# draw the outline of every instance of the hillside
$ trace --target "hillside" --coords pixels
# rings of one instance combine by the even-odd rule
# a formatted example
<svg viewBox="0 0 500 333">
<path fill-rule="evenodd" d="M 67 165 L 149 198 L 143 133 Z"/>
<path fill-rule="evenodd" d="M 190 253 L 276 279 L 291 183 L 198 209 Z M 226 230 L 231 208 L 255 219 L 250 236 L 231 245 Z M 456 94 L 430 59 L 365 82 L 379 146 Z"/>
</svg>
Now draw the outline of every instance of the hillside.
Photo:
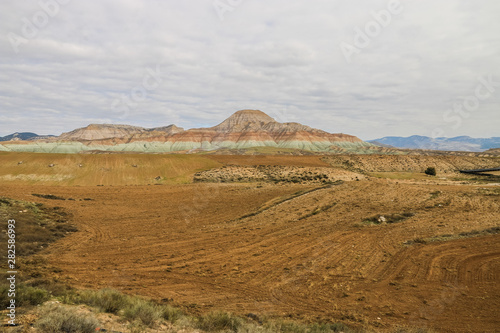
<svg viewBox="0 0 500 333">
<path fill-rule="evenodd" d="M 195 172 L 206 170 L 222 165 L 215 160 L 195 155 L 168 154 L 170 155 L 135 154 L 40 154 L 0 152 L 0 183 L 5 184 L 13 183 L 17 184 L 34 185 L 41 184 L 63 186 L 71 185 L 84 186 L 109 185 L 126 185 L 171 184 L 190 183 Z"/>
</svg>

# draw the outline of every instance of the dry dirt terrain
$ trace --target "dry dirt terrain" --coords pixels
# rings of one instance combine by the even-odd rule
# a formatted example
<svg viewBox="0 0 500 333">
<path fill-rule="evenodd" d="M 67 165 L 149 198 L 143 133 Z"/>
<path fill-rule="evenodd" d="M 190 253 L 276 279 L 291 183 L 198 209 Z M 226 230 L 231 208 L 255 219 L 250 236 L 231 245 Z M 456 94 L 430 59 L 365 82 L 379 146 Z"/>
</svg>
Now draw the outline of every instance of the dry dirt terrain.
<svg viewBox="0 0 500 333">
<path fill-rule="evenodd" d="M 5 179 L 6 174 L 14 175 L 16 165 L 4 166 L 20 159 L 19 155 L 5 154 L 0 157 L 0 196 L 58 206 L 72 214 L 72 221 L 80 230 L 58 241 L 42 252 L 51 265 L 58 268 L 56 275 L 76 287 L 89 288 L 112 287 L 127 293 L 149 296 L 156 299 L 172 298 L 175 303 L 195 311 L 203 312 L 220 309 L 242 314 L 252 313 L 308 320 L 344 321 L 355 326 L 382 330 L 398 325 L 432 328 L 444 332 L 495 332 L 500 325 L 500 188 L 497 183 L 477 181 L 450 171 L 436 177 L 416 175 L 415 160 L 406 160 L 398 170 L 390 160 L 391 168 L 376 169 L 375 156 L 349 157 L 289 156 L 285 157 L 231 156 L 183 157 L 175 163 L 167 155 L 143 156 L 118 155 L 60 156 L 59 165 L 66 158 L 77 173 L 83 167 L 73 166 L 92 157 L 96 172 L 101 172 L 102 163 L 108 163 L 109 173 L 146 158 L 152 166 L 142 169 L 150 176 L 158 174 L 158 161 L 168 162 L 179 182 L 165 183 L 161 186 L 145 185 L 142 178 L 126 183 L 119 177 L 97 187 L 91 172 L 79 175 L 66 171 L 76 186 L 63 181 L 61 186 L 49 179 L 27 184 L 25 179 Z M 319 184 L 254 182 L 242 183 L 185 183 L 194 173 L 222 166 L 242 166 L 273 165 L 319 168 L 326 167 L 360 174 L 359 180 Z M 498 163 L 498 159 L 470 160 L 438 160 L 437 169 L 443 170 L 451 163 L 485 167 Z M 45 165 L 42 155 L 28 156 L 21 159 Z M 70 200 L 51 200 L 31 194 L 50 194 Z M 197 167 L 186 167 L 185 158 L 197 159 Z M 375 172 L 390 173 L 390 177 L 369 175 Z M 428 166 L 430 160 L 425 160 L 422 167 Z M 82 176 L 90 182 L 85 186 Z"/>
</svg>

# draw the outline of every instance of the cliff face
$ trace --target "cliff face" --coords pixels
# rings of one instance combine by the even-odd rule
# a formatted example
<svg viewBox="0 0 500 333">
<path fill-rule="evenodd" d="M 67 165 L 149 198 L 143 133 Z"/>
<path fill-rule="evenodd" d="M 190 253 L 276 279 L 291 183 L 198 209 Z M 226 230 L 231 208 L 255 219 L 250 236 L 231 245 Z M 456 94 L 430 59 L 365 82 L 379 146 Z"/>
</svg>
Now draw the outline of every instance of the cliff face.
<svg viewBox="0 0 500 333">
<path fill-rule="evenodd" d="M 329 151 L 347 147 L 367 147 L 372 145 L 361 140 L 354 136 L 343 134 L 333 134 L 294 122 L 286 123 L 278 122 L 260 110 L 242 110 L 235 113 L 218 125 L 207 128 L 200 128 L 185 130 L 174 125 L 152 128 L 146 128 L 126 125 L 94 124 L 65 133 L 51 141 L 50 143 L 57 146 L 57 142 L 67 145 L 73 143 L 77 150 L 91 150 L 95 149 L 104 150 L 160 152 L 196 150 L 237 149 L 263 146 L 285 148 L 293 148 L 316 151 Z"/>
</svg>

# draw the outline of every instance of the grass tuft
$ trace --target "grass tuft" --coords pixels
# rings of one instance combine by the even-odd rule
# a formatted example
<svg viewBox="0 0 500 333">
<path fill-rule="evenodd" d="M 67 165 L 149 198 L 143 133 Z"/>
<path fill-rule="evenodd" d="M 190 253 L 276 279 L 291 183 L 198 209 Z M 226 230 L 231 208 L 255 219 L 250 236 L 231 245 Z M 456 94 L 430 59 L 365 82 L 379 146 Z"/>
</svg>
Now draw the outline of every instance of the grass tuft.
<svg viewBox="0 0 500 333">
<path fill-rule="evenodd" d="M 221 331 L 228 331 L 237 332 L 242 327 L 244 323 L 242 319 L 233 315 L 229 313 L 217 311 L 216 312 L 212 312 L 200 317 L 197 322 L 196 327 L 199 329 L 210 332 Z"/>
<path fill-rule="evenodd" d="M 100 309 L 100 311 L 117 314 L 121 310 L 127 307 L 131 302 L 128 296 L 116 290 L 107 288 L 97 291 L 86 290 L 81 292 L 72 300 L 76 303 L 81 303 L 96 307 Z"/>
<path fill-rule="evenodd" d="M 130 303 L 124 310 L 124 317 L 130 321 L 139 320 L 145 325 L 152 327 L 161 319 L 162 315 L 162 310 L 160 306 L 148 301 L 138 298 L 133 298 Z"/>
<path fill-rule="evenodd" d="M 89 333 L 94 332 L 99 325 L 99 323 L 92 314 L 77 313 L 74 308 L 56 304 L 51 304 L 43 307 L 41 311 L 41 317 L 34 326 L 43 332 L 55 332 L 78 333 Z"/>
<path fill-rule="evenodd" d="M 162 307 L 162 311 L 161 312 L 163 319 L 164 319 L 172 323 L 174 323 L 184 315 L 182 311 L 179 309 L 167 304 Z"/>
</svg>

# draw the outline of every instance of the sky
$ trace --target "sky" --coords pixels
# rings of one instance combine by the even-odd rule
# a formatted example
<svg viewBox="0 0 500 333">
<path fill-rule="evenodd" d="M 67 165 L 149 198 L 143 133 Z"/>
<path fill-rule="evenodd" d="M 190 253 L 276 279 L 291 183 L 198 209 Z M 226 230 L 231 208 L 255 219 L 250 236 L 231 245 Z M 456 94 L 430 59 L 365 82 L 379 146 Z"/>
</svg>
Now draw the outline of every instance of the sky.
<svg viewBox="0 0 500 333">
<path fill-rule="evenodd" d="M 175 124 L 186 129 L 214 126 L 240 109 L 259 109 L 280 122 L 297 122 L 333 133 L 348 133 L 366 140 L 389 136 L 425 135 L 434 137 L 468 135 L 474 137 L 500 136 L 500 2 L 496 0 L 425 0 L 389 1 L 367 0 L 352 1 L 324 0 L 190 0 L 45 0 L 33 1 L 1 0 L 0 8 L 0 136 L 22 131 L 56 135 L 93 123 L 129 124 L 148 128 Z"/>
</svg>

